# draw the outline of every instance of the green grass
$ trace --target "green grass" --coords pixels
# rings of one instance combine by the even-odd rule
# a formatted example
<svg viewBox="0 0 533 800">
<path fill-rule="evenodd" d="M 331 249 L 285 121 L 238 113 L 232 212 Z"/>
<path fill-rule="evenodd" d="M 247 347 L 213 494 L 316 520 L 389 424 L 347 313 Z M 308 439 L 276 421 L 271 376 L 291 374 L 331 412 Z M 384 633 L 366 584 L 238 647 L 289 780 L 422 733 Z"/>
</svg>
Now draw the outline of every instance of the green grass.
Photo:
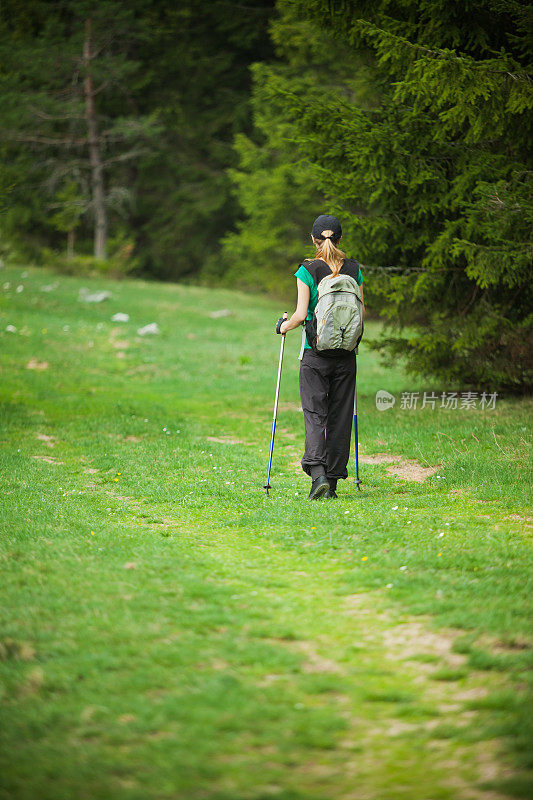
<svg viewBox="0 0 533 800">
<path fill-rule="evenodd" d="M 359 353 L 358 410 L 362 454 L 389 453 L 440 468 L 421 484 L 389 475 L 386 464 L 360 465 L 364 491 L 357 492 L 352 481 L 340 482 L 338 502 L 307 503 L 308 481 L 297 464 L 303 445 L 303 421 L 298 399 L 298 333 L 288 335 L 269 499 L 264 493 L 279 340 L 271 331 L 280 310 L 271 300 L 228 292 L 129 280 L 105 283 L 57 276 L 42 270 L 10 267 L 0 270 L 0 377 L 2 468 L 0 567 L 0 799 L 112 798 L 222 800 L 375 798 L 379 800 L 456 798 L 460 787 L 488 786 L 484 765 L 491 758 L 490 785 L 521 798 L 531 785 L 531 621 L 530 400 L 498 398 L 495 410 L 400 409 L 399 392 L 460 389 L 406 377 L 401 367 L 386 371 L 363 344 Z M 80 287 L 111 289 L 113 298 L 93 305 L 77 301 Z M 377 412 L 374 397 L 379 388 L 397 395 L 395 409 Z M 139 338 L 137 328 L 156 320 L 161 335 Z M 110 322 L 117 310 L 131 314 L 129 324 Z M 231 315 L 212 319 L 210 312 L 228 308 Z M 367 337 L 377 333 L 378 323 L 368 322 Z"/>
</svg>

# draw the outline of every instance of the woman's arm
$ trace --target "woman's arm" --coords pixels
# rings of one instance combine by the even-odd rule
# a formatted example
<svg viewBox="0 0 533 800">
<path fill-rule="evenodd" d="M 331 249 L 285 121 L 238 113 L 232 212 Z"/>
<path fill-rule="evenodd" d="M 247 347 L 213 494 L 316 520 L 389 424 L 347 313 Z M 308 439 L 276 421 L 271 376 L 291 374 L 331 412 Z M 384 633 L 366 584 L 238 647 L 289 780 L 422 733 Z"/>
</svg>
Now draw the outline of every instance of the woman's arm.
<svg viewBox="0 0 533 800">
<path fill-rule="evenodd" d="M 310 287 L 298 278 L 297 281 L 298 296 L 296 309 L 290 319 L 283 323 L 280 328 L 281 333 L 284 334 L 290 330 L 297 328 L 306 319 L 309 305 L 310 293 Z"/>
</svg>

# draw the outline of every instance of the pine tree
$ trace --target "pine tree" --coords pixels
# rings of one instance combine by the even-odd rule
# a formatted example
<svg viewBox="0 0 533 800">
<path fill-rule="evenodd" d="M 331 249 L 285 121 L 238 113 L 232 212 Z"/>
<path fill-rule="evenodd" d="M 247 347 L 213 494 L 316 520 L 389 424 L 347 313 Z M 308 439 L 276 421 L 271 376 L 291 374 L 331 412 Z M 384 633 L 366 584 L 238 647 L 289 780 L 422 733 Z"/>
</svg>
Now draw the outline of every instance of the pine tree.
<svg viewBox="0 0 533 800">
<path fill-rule="evenodd" d="M 334 95 L 317 92 L 313 104 L 280 81 L 270 83 L 271 96 L 283 101 L 293 123 L 293 137 L 313 167 L 318 185 L 349 221 L 362 263 L 394 267 L 371 274 L 389 330 L 377 344 L 395 358 L 406 354 L 411 370 L 457 384 L 519 391 L 532 387 L 532 343 L 531 234 L 532 226 L 531 175 L 532 93 L 527 5 L 510 0 L 469 4 L 450 3 L 437 5 L 429 0 L 407 0 L 401 4 L 308 0 L 281 0 L 280 10 L 289 20 L 297 18 L 333 32 L 340 47 L 348 45 L 373 63 L 372 83 L 380 100 L 372 107 L 338 92 Z"/>
<path fill-rule="evenodd" d="M 30 183 L 41 208 L 33 219 L 46 227 L 47 212 L 64 194 L 66 188 L 78 184 L 80 172 L 90 187 L 90 202 L 77 204 L 83 215 L 90 214 L 94 231 L 94 258 L 106 258 L 110 208 L 117 207 L 129 194 L 124 179 L 124 166 L 129 160 L 137 158 L 157 129 L 153 118 L 135 113 L 123 114 L 131 97 L 125 84 L 140 70 L 132 55 L 132 44 L 135 40 L 136 21 L 132 10 L 107 1 L 95 5 L 78 0 L 57 7 L 37 0 L 28 7 L 19 2 L 6 0 L 2 7 L 1 48 L 4 71 L 1 111 L 4 156 L 11 161 L 13 178 L 18 188 L 14 198 L 15 213 L 17 202 L 28 213 L 27 187 Z M 68 192 L 65 210 L 73 208 L 72 198 Z"/>
</svg>

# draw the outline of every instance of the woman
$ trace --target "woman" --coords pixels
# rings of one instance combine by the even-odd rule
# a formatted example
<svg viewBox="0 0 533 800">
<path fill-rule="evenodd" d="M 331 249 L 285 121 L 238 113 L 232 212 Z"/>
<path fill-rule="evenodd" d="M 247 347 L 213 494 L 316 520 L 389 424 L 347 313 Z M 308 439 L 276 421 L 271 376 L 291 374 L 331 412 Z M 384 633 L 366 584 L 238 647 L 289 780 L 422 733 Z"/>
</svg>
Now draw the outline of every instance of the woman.
<svg viewBox="0 0 533 800">
<path fill-rule="evenodd" d="M 309 499 L 336 498 L 337 480 L 346 478 L 350 447 L 356 371 L 356 360 L 354 352 L 339 351 L 338 355 L 323 356 L 314 351 L 305 337 L 299 377 L 301 401 L 305 423 L 305 452 L 301 462 L 303 470 L 311 477 L 312 482 Z M 340 274 L 350 275 L 358 282 L 363 300 L 361 269 L 355 260 L 346 258 L 346 254 L 337 247 L 343 232 L 337 217 L 321 214 L 314 222 L 311 235 L 316 251 L 316 258 L 306 260 L 296 271 L 298 294 L 297 307 L 293 315 L 279 326 L 279 332 L 283 334 L 300 326 L 307 320 L 311 320 L 318 300 L 318 285 L 323 279 Z"/>
</svg>

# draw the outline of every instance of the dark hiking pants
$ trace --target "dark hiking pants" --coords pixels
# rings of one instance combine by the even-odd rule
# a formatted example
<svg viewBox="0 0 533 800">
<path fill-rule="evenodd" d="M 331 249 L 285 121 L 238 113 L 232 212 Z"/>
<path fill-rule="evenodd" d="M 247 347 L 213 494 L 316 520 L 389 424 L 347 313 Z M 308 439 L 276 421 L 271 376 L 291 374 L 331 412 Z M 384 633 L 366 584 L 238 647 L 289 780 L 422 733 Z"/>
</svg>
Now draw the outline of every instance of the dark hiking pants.
<svg viewBox="0 0 533 800">
<path fill-rule="evenodd" d="M 299 377 L 301 401 L 305 424 L 305 452 L 301 462 L 303 470 L 311 476 L 311 467 L 323 466 L 327 477 L 333 479 L 347 479 L 347 465 L 349 457 L 353 414 L 356 367 L 355 354 L 331 358 L 320 356 L 311 350 L 305 349 L 301 363 Z"/>
</svg>

